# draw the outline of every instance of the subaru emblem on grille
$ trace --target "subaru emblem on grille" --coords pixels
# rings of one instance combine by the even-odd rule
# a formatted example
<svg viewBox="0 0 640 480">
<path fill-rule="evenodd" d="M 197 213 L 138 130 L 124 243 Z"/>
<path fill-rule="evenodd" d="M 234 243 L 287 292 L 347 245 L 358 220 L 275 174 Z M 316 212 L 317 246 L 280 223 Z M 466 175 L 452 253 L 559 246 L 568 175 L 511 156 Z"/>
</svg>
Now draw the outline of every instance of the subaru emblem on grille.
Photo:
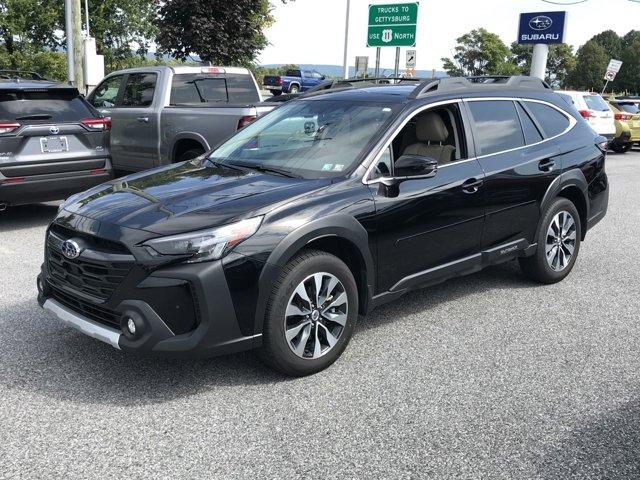
<svg viewBox="0 0 640 480">
<path fill-rule="evenodd" d="M 56 135 L 59 133 L 59 127 L 55 126 L 51 126 L 49 129 L 51 134 Z"/>
<path fill-rule="evenodd" d="M 61 250 L 64 256 L 69 259 L 75 259 L 80 255 L 81 251 L 81 247 L 76 241 L 72 240 L 65 240 L 61 246 Z"/>
</svg>

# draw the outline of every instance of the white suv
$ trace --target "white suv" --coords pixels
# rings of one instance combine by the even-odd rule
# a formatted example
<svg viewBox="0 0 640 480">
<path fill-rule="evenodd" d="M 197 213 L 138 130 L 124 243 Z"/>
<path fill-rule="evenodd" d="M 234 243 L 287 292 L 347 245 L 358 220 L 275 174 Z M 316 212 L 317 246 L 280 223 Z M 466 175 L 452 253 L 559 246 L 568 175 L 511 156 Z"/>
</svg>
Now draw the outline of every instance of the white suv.
<svg viewBox="0 0 640 480">
<path fill-rule="evenodd" d="M 616 132 L 615 121 L 613 112 L 605 100 L 598 94 L 594 92 L 580 91 L 556 91 L 556 93 L 561 94 L 569 103 L 573 104 L 580 114 L 598 134 L 605 136 L 610 142 L 614 137 Z"/>
</svg>

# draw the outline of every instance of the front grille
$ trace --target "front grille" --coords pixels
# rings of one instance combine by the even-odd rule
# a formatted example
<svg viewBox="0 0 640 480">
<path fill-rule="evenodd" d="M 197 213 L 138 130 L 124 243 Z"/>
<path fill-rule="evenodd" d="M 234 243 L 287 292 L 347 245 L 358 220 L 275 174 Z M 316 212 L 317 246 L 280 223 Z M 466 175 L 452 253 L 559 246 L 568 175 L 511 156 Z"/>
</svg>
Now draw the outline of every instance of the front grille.
<svg viewBox="0 0 640 480">
<path fill-rule="evenodd" d="M 53 298 L 63 305 L 78 313 L 90 319 L 111 327 L 120 328 L 120 316 L 118 313 L 83 300 L 75 296 L 70 295 L 64 292 L 55 286 L 51 285 L 52 294 Z"/>
<path fill-rule="evenodd" d="M 133 257 L 129 255 L 123 255 L 120 249 L 118 252 L 108 251 L 99 241 L 83 238 L 86 247 L 80 257 L 73 259 L 69 259 L 62 254 L 61 245 L 67 238 L 82 238 L 77 236 L 65 238 L 57 233 L 51 232 L 47 240 L 47 266 L 49 275 L 48 280 L 53 285 L 84 294 L 96 302 L 104 302 L 110 297 L 129 272 L 133 265 Z"/>
</svg>

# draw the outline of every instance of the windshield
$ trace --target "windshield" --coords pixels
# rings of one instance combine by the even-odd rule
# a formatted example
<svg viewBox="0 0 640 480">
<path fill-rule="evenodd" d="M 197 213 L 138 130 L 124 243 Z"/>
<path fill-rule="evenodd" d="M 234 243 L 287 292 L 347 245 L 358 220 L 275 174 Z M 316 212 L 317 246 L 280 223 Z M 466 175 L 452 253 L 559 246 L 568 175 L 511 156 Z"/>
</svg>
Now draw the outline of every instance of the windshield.
<svg viewBox="0 0 640 480">
<path fill-rule="evenodd" d="M 359 163 L 361 155 L 365 152 L 365 148 L 390 121 L 401 106 L 376 103 L 332 100 L 313 100 L 309 101 L 294 101 L 275 110 L 239 132 L 212 152 L 209 158 L 222 163 L 306 178 L 319 178 L 343 176 Z"/>
</svg>

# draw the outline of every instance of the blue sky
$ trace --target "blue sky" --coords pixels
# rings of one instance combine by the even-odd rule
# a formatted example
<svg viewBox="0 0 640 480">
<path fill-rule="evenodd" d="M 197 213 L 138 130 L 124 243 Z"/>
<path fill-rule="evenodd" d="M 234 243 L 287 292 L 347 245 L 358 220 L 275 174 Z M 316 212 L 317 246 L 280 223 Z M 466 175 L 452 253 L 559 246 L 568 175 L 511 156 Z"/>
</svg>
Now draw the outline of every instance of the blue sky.
<svg viewBox="0 0 640 480">
<path fill-rule="evenodd" d="M 568 23 L 566 31 L 566 42 L 576 47 L 600 31 L 611 29 L 622 35 L 633 28 L 640 29 L 640 4 L 627 0 L 589 0 L 573 5 L 562 5 L 573 0 L 555 0 L 551 3 L 540 0 L 420 0 L 417 37 L 417 69 L 441 69 L 440 57 L 451 56 L 456 38 L 474 28 L 484 27 L 497 34 L 508 44 L 516 40 L 518 17 L 521 12 L 537 12 L 567 10 L 568 14 Z M 262 53 L 260 60 L 262 64 L 285 63 L 342 64 L 346 0 L 297 0 L 283 4 L 277 0 L 273 0 L 276 23 L 265 32 L 270 44 Z M 366 47 L 367 13 L 369 4 L 380 3 L 403 3 L 394 1 L 351 0 L 348 62 L 353 65 L 355 55 L 369 55 L 371 66 L 375 56 L 375 49 Z M 393 66 L 394 48 L 382 48 L 382 66 Z M 404 50 L 401 54 L 401 69 L 404 61 Z"/>
</svg>

